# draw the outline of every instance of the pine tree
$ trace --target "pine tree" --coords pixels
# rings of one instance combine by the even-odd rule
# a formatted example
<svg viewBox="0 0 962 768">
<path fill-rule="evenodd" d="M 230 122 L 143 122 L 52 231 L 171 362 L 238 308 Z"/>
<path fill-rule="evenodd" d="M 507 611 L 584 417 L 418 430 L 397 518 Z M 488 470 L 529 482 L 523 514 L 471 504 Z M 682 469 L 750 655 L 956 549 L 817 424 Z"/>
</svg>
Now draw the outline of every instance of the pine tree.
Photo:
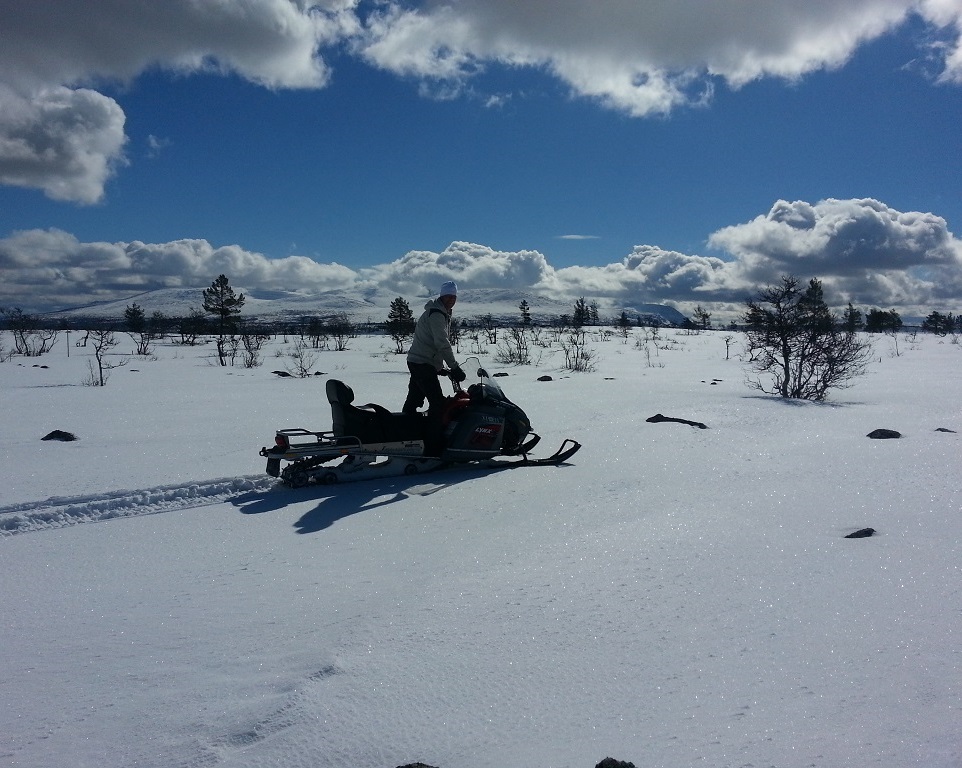
<svg viewBox="0 0 962 768">
<path fill-rule="evenodd" d="M 575 302 L 573 315 L 571 320 L 572 324 L 575 328 L 579 328 L 590 323 L 590 309 L 584 297 L 581 297 Z"/>
<path fill-rule="evenodd" d="M 217 316 L 219 320 L 219 335 L 223 335 L 224 331 L 230 327 L 232 318 L 240 313 L 246 299 L 243 293 L 236 295 L 225 274 L 221 274 L 212 282 L 211 287 L 203 291 L 203 306 L 204 310 Z"/>
<path fill-rule="evenodd" d="M 711 313 L 704 309 L 699 305 L 697 305 L 693 313 L 695 326 L 701 330 L 706 330 L 711 328 Z"/>
<path fill-rule="evenodd" d="M 416 323 L 413 313 L 407 301 L 402 297 L 398 297 L 391 302 L 386 329 L 395 343 L 397 355 L 403 353 L 405 342 L 413 335 Z"/>
<path fill-rule="evenodd" d="M 126 307 L 124 314 L 125 323 L 128 329 L 128 333 L 135 343 L 137 347 L 137 354 L 145 356 L 150 354 L 150 346 L 153 336 L 149 329 L 145 311 L 137 304 L 135 303 Z"/>
<path fill-rule="evenodd" d="M 926 317 L 921 326 L 922 330 L 943 336 L 953 332 L 956 325 L 956 320 L 951 313 L 945 315 L 938 311 L 933 311 Z"/>
<path fill-rule="evenodd" d="M 864 326 L 864 322 L 862 318 L 862 313 L 849 302 L 847 307 L 843 314 L 842 320 L 842 324 L 846 331 L 852 333 L 861 330 Z"/>
<path fill-rule="evenodd" d="M 807 330 L 813 333 L 825 333 L 830 332 L 835 324 L 835 319 L 824 300 L 823 289 L 820 281 L 814 278 L 809 281 L 808 286 L 803 294 L 797 300 L 800 322 L 807 326 Z"/>
<path fill-rule="evenodd" d="M 531 320 L 530 307 L 527 301 L 523 299 L 519 305 L 519 309 L 521 313 L 521 321 L 523 326 L 527 327 L 531 325 Z"/>
<path fill-rule="evenodd" d="M 135 303 L 125 308 L 124 317 L 126 328 L 131 333 L 140 333 L 144 331 L 146 327 L 146 315 L 144 309 Z"/>
<path fill-rule="evenodd" d="M 870 333 L 897 333 L 901 328 L 903 323 L 899 313 L 893 309 L 886 312 L 882 310 L 873 308 L 868 313 L 865 324 L 865 330 Z"/>
<path fill-rule="evenodd" d="M 233 330 L 233 322 L 234 316 L 239 315 L 246 299 L 243 293 L 236 295 L 225 274 L 221 274 L 212 282 L 211 287 L 203 291 L 203 309 L 208 312 L 218 317 L 218 340 L 217 344 L 220 363 L 226 367 L 225 332 Z"/>
</svg>

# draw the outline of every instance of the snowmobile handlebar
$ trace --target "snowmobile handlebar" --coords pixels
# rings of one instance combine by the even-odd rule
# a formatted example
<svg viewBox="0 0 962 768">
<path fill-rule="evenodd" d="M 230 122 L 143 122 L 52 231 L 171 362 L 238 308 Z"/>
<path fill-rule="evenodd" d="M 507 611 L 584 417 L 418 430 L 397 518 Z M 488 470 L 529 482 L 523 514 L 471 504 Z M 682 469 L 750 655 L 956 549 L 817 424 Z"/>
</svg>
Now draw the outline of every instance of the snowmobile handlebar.
<svg viewBox="0 0 962 768">
<path fill-rule="evenodd" d="M 437 371 L 437 375 L 447 377 L 454 383 L 459 383 L 467 378 L 467 374 L 461 368 L 450 370 L 444 369 Z"/>
<path fill-rule="evenodd" d="M 466 381 L 467 375 L 464 366 L 459 366 L 454 369 L 442 369 L 437 371 L 437 375 L 447 377 L 451 382 L 456 393 L 462 391 L 461 382 Z M 471 357 L 466 359 L 465 364 L 473 359 L 478 364 L 477 375 L 480 379 L 488 376 L 487 372 L 481 367 L 479 358 L 475 357 Z M 460 375 L 454 375 L 455 369 Z"/>
<path fill-rule="evenodd" d="M 452 371 L 445 369 L 437 371 L 438 377 L 446 377 L 450 382 L 455 393 L 463 392 L 463 388 L 461 382 L 464 378 L 459 379 L 451 375 Z"/>
</svg>

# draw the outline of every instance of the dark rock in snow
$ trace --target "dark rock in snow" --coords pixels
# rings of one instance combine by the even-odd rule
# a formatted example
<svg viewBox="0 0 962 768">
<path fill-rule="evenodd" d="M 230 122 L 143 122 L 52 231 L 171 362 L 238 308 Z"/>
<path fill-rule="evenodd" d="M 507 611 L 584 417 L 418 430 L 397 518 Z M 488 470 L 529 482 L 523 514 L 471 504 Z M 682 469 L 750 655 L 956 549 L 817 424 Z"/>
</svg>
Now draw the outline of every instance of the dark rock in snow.
<svg viewBox="0 0 962 768">
<path fill-rule="evenodd" d="M 78 439 L 73 433 L 68 432 L 57 429 L 52 431 L 40 439 L 43 441 L 74 441 Z"/>
<path fill-rule="evenodd" d="M 607 757 L 597 764 L 594 768 L 636 768 L 634 764 L 630 762 L 617 760 L 611 757 Z"/>
<path fill-rule="evenodd" d="M 852 533 L 846 535 L 844 538 L 863 538 L 872 536 L 876 532 L 874 528 L 869 527 L 858 530 Z"/>
<path fill-rule="evenodd" d="M 493 377 L 507 377 L 510 375 L 506 372 L 500 372 L 493 374 Z"/>
<path fill-rule="evenodd" d="M 673 417 L 667 417 L 659 413 L 645 420 L 650 423 L 673 422 L 685 424 L 702 429 L 707 429 L 708 427 L 704 423 Z"/>
<path fill-rule="evenodd" d="M 291 374 L 285 371 L 275 370 L 271 373 L 280 377 L 291 377 Z"/>
<path fill-rule="evenodd" d="M 936 431 L 938 432 L 951 433 L 956 433 L 956 431 L 951 429 L 943 428 L 939 427 L 941 428 L 936 428 L 935 432 Z"/>
<path fill-rule="evenodd" d="M 542 382 L 553 381 L 553 378 L 549 375 L 542 375 L 544 376 L 540 376 L 537 380 Z"/>
<path fill-rule="evenodd" d="M 402 766 L 398 766 L 398 768 L 436 768 L 420 762 L 416 763 L 413 763 Z"/>
<path fill-rule="evenodd" d="M 895 439 L 903 437 L 898 431 L 887 429 L 875 429 L 866 436 L 872 439 Z"/>
</svg>

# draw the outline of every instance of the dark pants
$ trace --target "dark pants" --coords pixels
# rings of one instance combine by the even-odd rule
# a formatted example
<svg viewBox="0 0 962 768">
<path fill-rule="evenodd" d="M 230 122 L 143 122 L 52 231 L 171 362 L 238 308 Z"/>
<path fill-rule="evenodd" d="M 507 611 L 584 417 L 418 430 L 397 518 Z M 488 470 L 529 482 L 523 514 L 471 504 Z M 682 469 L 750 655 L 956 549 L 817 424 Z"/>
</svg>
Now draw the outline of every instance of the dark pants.
<svg viewBox="0 0 962 768">
<path fill-rule="evenodd" d="M 425 435 L 425 455 L 439 456 L 443 447 L 441 418 L 446 402 L 436 369 L 431 365 L 408 362 L 408 367 L 411 375 L 406 399 L 401 412 L 408 414 L 416 414 L 426 399 L 429 405 Z"/>
</svg>

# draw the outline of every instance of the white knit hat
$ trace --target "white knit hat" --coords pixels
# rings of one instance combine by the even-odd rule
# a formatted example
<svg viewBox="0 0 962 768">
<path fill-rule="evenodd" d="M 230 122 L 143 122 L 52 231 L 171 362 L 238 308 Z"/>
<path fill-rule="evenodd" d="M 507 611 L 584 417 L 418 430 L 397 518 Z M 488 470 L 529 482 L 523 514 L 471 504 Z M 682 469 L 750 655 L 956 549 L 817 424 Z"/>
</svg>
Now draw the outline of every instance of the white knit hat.
<svg viewBox="0 0 962 768">
<path fill-rule="evenodd" d="M 440 296 L 458 296 L 458 289 L 457 284 L 453 281 L 447 281 L 442 284 L 440 291 Z"/>
</svg>

